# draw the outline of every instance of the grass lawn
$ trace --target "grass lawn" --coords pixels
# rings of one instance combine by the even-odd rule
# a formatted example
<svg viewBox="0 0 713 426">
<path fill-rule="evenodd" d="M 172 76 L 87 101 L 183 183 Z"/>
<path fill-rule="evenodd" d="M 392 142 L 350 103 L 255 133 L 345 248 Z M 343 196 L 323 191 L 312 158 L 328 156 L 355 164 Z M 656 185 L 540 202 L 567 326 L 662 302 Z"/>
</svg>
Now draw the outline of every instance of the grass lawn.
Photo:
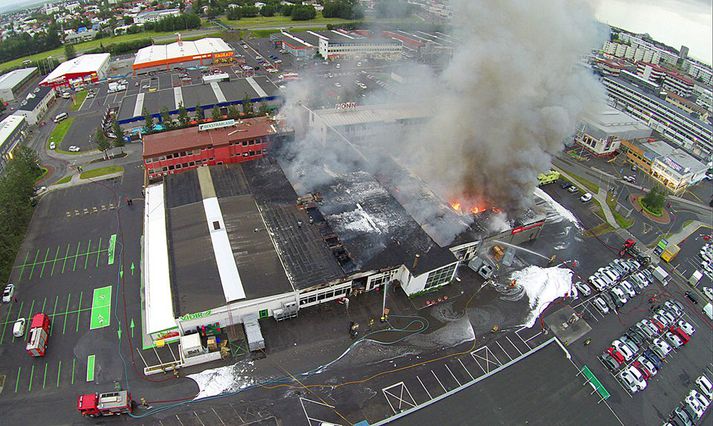
<svg viewBox="0 0 713 426">
<path fill-rule="evenodd" d="M 62 184 L 70 182 L 70 181 L 72 177 L 70 174 L 70 176 L 66 176 L 58 180 L 55 184 Z"/>
<path fill-rule="evenodd" d="M 349 20 L 338 18 L 324 18 L 319 11 L 314 19 L 303 21 L 294 21 L 289 17 L 278 15 L 271 17 L 263 17 L 243 18 L 239 20 L 229 20 L 225 17 L 220 17 L 219 20 L 223 23 L 234 28 L 255 28 L 275 26 L 281 26 L 288 27 L 291 25 L 332 24 L 337 24 L 341 23 L 354 22 Z"/>
<path fill-rule="evenodd" d="M 80 179 L 88 179 L 124 171 L 124 168 L 121 166 L 107 166 L 100 168 L 94 169 L 84 172 L 80 174 Z"/>
<path fill-rule="evenodd" d="M 592 194 L 597 194 L 599 190 L 599 186 L 585 178 L 582 177 L 574 174 L 568 171 L 566 171 L 566 173 L 577 181 L 578 182 L 574 182 L 577 183 L 583 186 L 589 190 Z"/>
<path fill-rule="evenodd" d="M 610 224 L 606 223 L 602 223 L 602 224 L 596 226 L 584 232 L 584 235 L 589 237 L 600 236 L 609 232 L 613 231 L 614 229 Z"/>
<path fill-rule="evenodd" d="M 49 149 L 49 145 L 51 142 L 55 142 L 57 149 L 55 150 L 59 151 L 60 144 L 64 139 L 69 129 L 72 125 L 75 118 L 74 117 L 70 117 L 57 124 L 54 129 L 53 129 L 47 142 L 47 149 Z"/>
<path fill-rule="evenodd" d="M 634 222 L 633 219 L 629 219 L 620 214 L 616 209 L 617 203 L 615 198 L 607 195 L 607 203 L 610 208 L 615 219 L 617 223 L 621 228 L 626 229 L 632 226 Z"/>
<path fill-rule="evenodd" d="M 73 104 L 71 106 L 71 110 L 73 111 L 77 111 L 81 106 L 85 99 L 88 94 L 88 90 L 83 90 L 75 94 L 75 100 Z"/>
</svg>

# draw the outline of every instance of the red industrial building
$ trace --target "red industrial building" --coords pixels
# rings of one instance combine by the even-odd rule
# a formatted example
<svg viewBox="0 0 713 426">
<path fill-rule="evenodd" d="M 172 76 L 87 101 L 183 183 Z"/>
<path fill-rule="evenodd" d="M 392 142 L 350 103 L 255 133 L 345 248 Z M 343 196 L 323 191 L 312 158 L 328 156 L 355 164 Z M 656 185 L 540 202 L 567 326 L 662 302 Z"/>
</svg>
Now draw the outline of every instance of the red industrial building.
<svg viewBox="0 0 713 426">
<path fill-rule="evenodd" d="M 271 145 L 292 137 L 293 132 L 282 128 L 276 121 L 269 117 L 258 117 L 238 121 L 228 120 L 203 124 L 192 127 L 143 136 L 143 157 L 146 176 L 149 181 L 160 180 L 164 175 L 180 173 L 204 165 L 208 166 L 249 161 L 264 157 Z"/>
</svg>

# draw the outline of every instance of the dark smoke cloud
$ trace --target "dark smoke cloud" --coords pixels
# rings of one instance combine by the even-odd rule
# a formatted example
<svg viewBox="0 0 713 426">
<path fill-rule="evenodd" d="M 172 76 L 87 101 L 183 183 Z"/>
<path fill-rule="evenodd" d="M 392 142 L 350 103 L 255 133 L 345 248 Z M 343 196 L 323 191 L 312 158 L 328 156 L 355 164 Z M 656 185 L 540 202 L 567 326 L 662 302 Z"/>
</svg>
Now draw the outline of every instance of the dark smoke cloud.
<svg viewBox="0 0 713 426">
<path fill-rule="evenodd" d="M 310 191 L 330 181 L 334 176 L 354 170 L 376 171 L 382 176 L 396 170 L 387 180 L 400 188 L 399 201 L 439 244 L 449 241 L 467 226 L 469 218 L 465 216 L 455 219 L 423 191 L 410 197 L 404 195 L 416 180 L 403 176 L 403 169 L 389 167 L 388 161 L 378 159 L 386 154 L 418 176 L 443 200 L 460 200 L 464 207 L 497 206 L 512 217 L 532 206 L 537 174 L 550 168 L 552 156 L 562 150 L 565 139 L 575 131 L 576 119 L 580 114 L 599 110 L 604 104 L 603 89 L 587 69 L 579 65 L 583 57 L 602 44 L 608 32 L 595 22 L 589 3 L 583 0 L 526 1 L 522 0 L 453 0 L 453 29 L 448 33 L 458 41 L 452 58 L 438 74 L 424 65 L 405 64 L 405 73 L 411 76 L 399 96 L 391 92 L 374 93 L 365 103 L 423 103 L 432 111 L 431 118 L 414 129 L 358 142 L 356 146 L 342 139 L 321 145 L 319 136 L 306 125 L 304 104 L 313 103 L 330 80 L 308 78 L 288 85 L 285 93 L 286 105 L 281 112 L 294 127 L 302 128 L 301 137 L 282 152 L 286 173 L 299 190 Z M 342 70 L 350 66 L 342 60 Z"/>
</svg>

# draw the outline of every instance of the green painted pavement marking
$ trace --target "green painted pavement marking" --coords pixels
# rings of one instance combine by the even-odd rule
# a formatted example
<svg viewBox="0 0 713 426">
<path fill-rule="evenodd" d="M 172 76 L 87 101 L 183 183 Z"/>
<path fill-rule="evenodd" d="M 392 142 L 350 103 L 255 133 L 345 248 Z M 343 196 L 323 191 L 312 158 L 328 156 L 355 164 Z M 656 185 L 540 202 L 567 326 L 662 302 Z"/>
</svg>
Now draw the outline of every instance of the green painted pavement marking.
<svg viewBox="0 0 713 426">
<path fill-rule="evenodd" d="M 28 279 L 32 280 L 32 277 L 37 260 L 40 250 L 38 249 L 36 253 L 36 254 L 35 258 L 31 267 L 30 273 Z"/>
<path fill-rule="evenodd" d="M 67 317 L 69 309 L 70 301 L 71 297 L 71 293 L 70 293 L 67 300 L 67 304 L 64 317 L 63 330 L 63 334 L 65 334 L 66 329 Z"/>
<path fill-rule="evenodd" d="M 33 364 L 31 368 L 31 372 L 30 379 L 28 387 L 28 392 L 31 392 L 33 379 L 34 375 L 34 371 L 35 365 Z"/>
<path fill-rule="evenodd" d="M 35 301 L 33 300 L 29 310 L 28 313 L 28 317 L 31 321 L 33 314 L 34 305 Z M 24 338 L 27 339 L 27 335 L 28 337 L 30 327 L 29 324 L 26 324 Z"/>
<path fill-rule="evenodd" d="M 58 259 L 58 255 L 60 248 L 59 244 L 57 247 L 57 248 L 54 261 L 53 262 L 50 276 L 53 276 L 54 269 L 57 261 Z"/>
<path fill-rule="evenodd" d="M 132 262 L 130 268 L 131 270 L 131 274 L 133 277 L 135 268 L 134 262 Z"/>
<path fill-rule="evenodd" d="M 0 337 L 0 344 L 2 344 L 6 330 L 8 324 L 7 324 L 14 304 L 10 304 L 6 318 L 6 322 L 5 326 L 3 326 L 2 334 Z"/>
<path fill-rule="evenodd" d="M 21 304 L 18 313 L 18 317 L 17 315 L 16 321 L 20 319 L 21 318 L 21 314 L 23 309 L 24 301 L 21 301 Z M 13 335 L 12 341 L 14 342 L 15 340 L 15 336 Z"/>
<path fill-rule="evenodd" d="M 85 263 L 84 268 L 86 271 L 88 262 L 89 257 L 89 253 L 91 248 L 91 240 L 90 238 L 87 250 L 87 253 L 85 257 Z"/>
<path fill-rule="evenodd" d="M 40 278 L 44 277 L 43 276 L 44 269 L 47 262 L 47 260 L 49 253 L 49 246 L 46 251 L 46 254 L 44 259 L 42 263 L 41 273 L 40 274 Z"/>
<path fill-rule="evenodd" d="M 134 319 L 132 318 L 130 323 L 131 335 L 132 339 L 134 336 L 134 330 L 135 326 Z"/>
<path fill-rule="evenodd" d="M 58 366 L 57 378 L 57 382 L 56 387 L 59 387 L 60 381 L 60 375 L 62 363 L 62 362 L 60 359 Z"/>
<path fill-rule="evenodd" d="M 67 249 L 65 255 L 62 268 L 62 273 L 64 273 L 66 262 L 67 260 L 70 247 L 70 243 L 67 244 Z"/>
<path fill-rule="evenodd" d="M 18 283 L 21 280 L 27 263 L 27 259 L 29 258 L 29 252 L 30 254 L 29 250 L 26 255 L 25 259 L 21 268 L 20 274 L 18 279 Z"/>
<path fill-rule="evenodd" d="M 110 238 L 109 246 L 108 251 L 108 264 L 113 266 L 114 262 L 115 250 L 116 238 L 116 234 L 112 234 Z"/>
<path fill-rule="evenodd" d="M 54 323 L 56 317 L 58 298 L 59 297 L 57 294 L 54 306 L 54 308 L 52 316 L 52 322 Z M 53 331 L 55 327 L 52 326 L 50 329 L 50 336 L 52 336 L 53 332 Z"/>
<path fill-rule="evenodd" d="M 78 308 L 77 313 L 76 327 L 75 331 L 78 332 L 80 317 L 82 308 L 81 310 L 81 308 L 83 293 L 83 291 L 80 291 L 80 295 Z"/>
<path fill-rule="evenodd" d="M 100 236 L 99 245 L 98 243 L 98 248 L 99 252 L 97 253 L 96 264 L 95 266 L 98 267 L 99 259 L 100 259 L 101 249 L 102 239 Z"/>
<path fill-rule="evenodd" d="M 18 367 L 18 371 L 16 381 L 15 389 L 15 393 L 17 393 L 19 384 L 19 380 L 21 372 L 21 368 L 23 367 Z"/>
<path fill-rule="evenodd" d="M 46 311 L 45 310 L 47 298 L 45 297 L 43 301 L 43 305 L 41 311 L 42 312 Z"/>
<path fill-rule="evenodd" d="M 88 356 L 87 361 L 87 370 L 86 381 L 91 383 L 94 379 L 95 361 L 95 355 L 93 354 Z"/>
<path fill-rule="evenodd" d="M 76 266 L 78 257 L 79 249 L 81 245 L 81 241 L 79 242 L 78 243 L 77 248 L 74 259 L 74 263 L 73 268 L 72 270 L 74 271 L 76 270 Z"/>
<path fill-rule="evenodd" d="M 73 386 L 75 379 L 75 372 L 76 362 L 76 358 L 73 358 L 72 369 L 71 383 Z"/>
<path fill-rule="evenodd" d="M 110 324 L 112 286 L 105 286 L 105 287 L 94 289 L 93 293 L 90 324 L 90 330 L 109 326 Z"/>
<path fill-rule="evenodd" d="M 46 382 L 47 371 L 48 367 L 48 363 L 46 362 L 44 370 L 43 383 L 42 387 L 45 388 Z"/>
<path fill-rule="evenodd" d="M 66 312 L 68 315 L 77 313 L 82 312 L 90 311 L 91 310 L 90 306 L 85 308 L 79 309 L 73 309 Z M 7 321 L 2 321 L 1 320 L 0 325 L 9 324 L 14 324 L 15 320 L 9 320 Z M 56 313 L 56 316 L 61 316 L 65 314 L 64 310 L 63 312 Z M 54 318 L 55 314 L 49 314 L 50 318 Z"/>
</svg>

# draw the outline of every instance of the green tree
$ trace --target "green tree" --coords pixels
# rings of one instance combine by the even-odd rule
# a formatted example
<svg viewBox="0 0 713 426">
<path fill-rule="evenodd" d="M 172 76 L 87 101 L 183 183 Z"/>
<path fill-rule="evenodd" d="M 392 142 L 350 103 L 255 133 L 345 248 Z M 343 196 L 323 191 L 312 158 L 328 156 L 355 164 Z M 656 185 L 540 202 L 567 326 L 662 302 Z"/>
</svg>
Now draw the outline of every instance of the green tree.
<svg viewBox="0 0 713 426">
<path fill-rule="evenodd" d="M 238 7 L 230 7 L 229 9 L 228 7 L 226 14 L 226 18 L 229 20 L 238 20 L 242 17 L 240 8 Z"/>
<path fill-rule="evenodd" d="M 661 187 L 660 185 L 656 185 L 641 199 L 641 203 L 645 208 L 653 213 L 657 214 L 661 213 L 666 202 L 667 194 L 665 188 Z"/>
<path fill-rule="evenodd" d="M 212 117 L 213 121 L 218 121 L 222 119 L 222 115 L 219 107 L 216 104 L 212 110 Z"/>
<path fill-rule="evenodd" d="M 301 21 L 313 19 L 316 17 L 316 10 L 314 6 L 308 5 L 296 5 L 292 8 L 291 19 L 295 21 Z"/>
<path fill-rule="evenodd" d="M 163 126 L 168 129 L 173 127 L 173 125 L 171 117 L 168 108 L 164 106 L 161 110 L 160 114 Z"/>
<path fill-rule="evenodd" d="M 153 130 L 154 120 L 152 116 L 146 108 L 144 106 L 142 113 L 143 116 L 145 121 L 145 127 L 147 132 L 151 132 Z"/>
<path fill-rule="evenodd" d="M 123 130 L 115 117 L 112 123 L 112 130 L 118 139 L 123 139 L 124 134 Z"/>
<path fill-rule="evenodd" d="M 123 153 L 123 148 L 125 145 L 123 134 L 119 137 L 115 138 L 112 142 L 112 146 L 115 148 L 119 148 L 122 153 Z"/>
<path fill-rule="evenodd" d="M 178 115 L 178 119 L 182 126 L 184 126 L 189 122 L 189 118 L 187 110 L 183 103 L 180 103 L 179 106 Z"/>
<path fill-rule="evenodd" d="M 67 43 L 69 44 L 65 44 L 64 48 L 65 56 L 66 60 L 70 60 L 75 58 L 77 56 L 75 50 L 74 45 Z"/>
<path fill-rule="evenodd" d="M 195 108 L 195 114 L 196 120 L 203 120 L 204 118 L 204 112 L 202 107 L 199 103 Z"/>
<path fill-rule="evenodd" d="M 230 105 L 228 108 L 228 117 L 232 119 L 238 119 L 240 115 L 239 111 L 235 105 Z"/>
<path fill-rule="evenodd" d="M 252 114 L 253 112 L 253 107 L 249 97 L 247 93 L 246 93 L 242 102 L 242 108 L 244 113 L 248 116 Z"/>
<path fill-rule="evenodd" d="M 275 6 L 267 4 L 261 8 L 260 9 L 260 15 L 266 17 L 271 17 L 275 15 L 276 10 Z"/>
<path fill-rule="evenodd" d="M 99 126 L 95 133 L 94 141 L 96 145 L 98 150 L 102 152 L 105 158 L 107 158 L 107 151 L 111 148 L 111 144 L 104 134 L 103 130 Z"/>
</svg>

